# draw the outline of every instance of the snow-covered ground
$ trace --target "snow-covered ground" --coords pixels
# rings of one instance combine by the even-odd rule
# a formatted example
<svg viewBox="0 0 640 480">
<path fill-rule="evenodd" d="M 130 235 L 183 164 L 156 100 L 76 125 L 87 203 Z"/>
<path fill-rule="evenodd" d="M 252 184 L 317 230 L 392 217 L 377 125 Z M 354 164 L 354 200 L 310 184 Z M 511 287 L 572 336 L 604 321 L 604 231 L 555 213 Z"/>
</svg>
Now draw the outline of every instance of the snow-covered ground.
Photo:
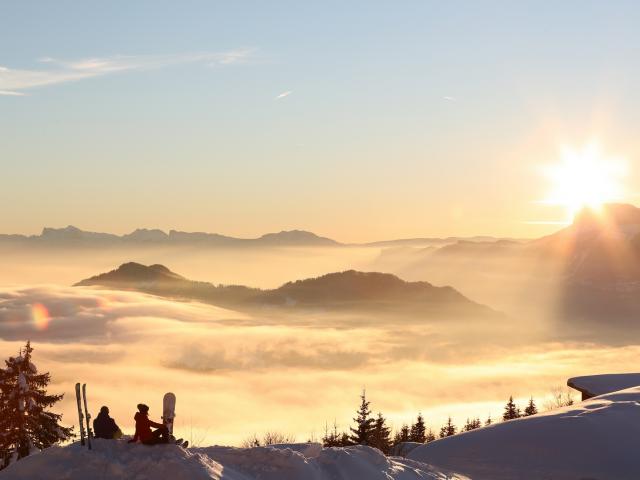
<svg viewBox="0 0 640 480">
<path fill-rule="evenodd" d="M 584 376 L 570 378 L 567 382 L 569 386 L 587 394 L 591 397 L 621 390 L 637 386 L 640 386 L 640 373 L 624 373 L 620 374 L 608 374 Z"/>
<path fill-rule="evenodd" d="M 476 480 L 539 480 L 543 479 L 564 480 L 637 480 L 640 476 L 640 386 L 602 395 L 577 404 L 533 416 L 492 425 L 488 427 L 439 440 L 416 448 L 409 453 L 409 458 L 443 468 L 451 468 Z"/>
<path fill-rule="evenodd" d="M 15 463 L 0 473 L 1 480 L 19 479 L 40 480 L 51 479 L 64 480 L 141 479 L 202 480 L 380 480 L 411 480 L 415 479 L 462 480 L 466 477 L 435 469 L 424 463 L 400 458 L 387 458 L 377 450 L 367 447 L 323 448 L 318 444 L 296 444 L 244 449 L 231 447 L 183 448 L 173 445 L 148 446 L 128 444 L 124 441 L 94 440 L 94 450 L 90 451 L 76 443 L 65 447 L 53 447 Z"/>
<path fill-rule="evenodd" d="M 408 443 L 401 446 L 406 458 L 385 456 L 377 450 L 367 447 L 325 448 L 313 443 L 279 445 L 245 449 L 219 446 L 184 449 L 174 445 L 148 446 L 127 444 L 125 440 L 115 441 L 96 440 L 92 452 L 75 443 L 65 447 L 54 447 L 28 457 L 0 472 L 0 480 L 11 479 L 158 479 L 275 480 L 409 480 L 417 479 L 528 480 L 635 480 L 640 478 L 639 440 L 640 436 L 640 385 L 604 394 L 574 405 L 520 419 L 500 423 L 425 444 Z M 624 377 L 600 375 L 582 378 L 591 387 L 600 391 L 617 386 Z M 634 377 L 626 375 L 626 381 L 635 382 Z"/>
</svg>

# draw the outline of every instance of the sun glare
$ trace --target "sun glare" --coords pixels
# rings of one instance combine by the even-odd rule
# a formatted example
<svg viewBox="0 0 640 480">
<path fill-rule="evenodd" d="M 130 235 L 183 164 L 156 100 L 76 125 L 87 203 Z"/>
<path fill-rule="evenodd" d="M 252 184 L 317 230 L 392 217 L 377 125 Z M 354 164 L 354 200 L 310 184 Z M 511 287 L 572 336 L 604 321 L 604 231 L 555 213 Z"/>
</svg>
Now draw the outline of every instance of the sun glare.
<svg viewBox="0 0 640 480">
<path fill-rule="evenodd" d="M 627 163 L 623 158 L 607 157 L 603 155 L 597 143 L 592 143 L 581 150 L 566 147 L 562 149 L 560 163 L 547 167 L 545 171 L 552 184 L 552 190 L 544 203 L 565 206 L 571 221 L 577 212 L 586 207 L 599 211 L 604 203 L 620 201 L 624 194 L 623 179 L 627 170 Z"/>
</svg>

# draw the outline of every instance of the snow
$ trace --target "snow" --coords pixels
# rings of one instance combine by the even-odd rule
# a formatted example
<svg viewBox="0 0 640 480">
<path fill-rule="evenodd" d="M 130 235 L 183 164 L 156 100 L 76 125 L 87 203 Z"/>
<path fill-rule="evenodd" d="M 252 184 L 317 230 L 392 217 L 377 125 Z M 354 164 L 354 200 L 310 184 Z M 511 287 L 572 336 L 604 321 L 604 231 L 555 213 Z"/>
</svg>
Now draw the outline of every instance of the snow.
<svg viewBox="0 0 640 480">
<path fill-rule="evenodd" d="M 408 454 L 408 458 L 428 463 L 436 467 L 448 468 L 469 476 L 475 480 L 533 480 L 548 479 L 559 480 L 598 479 L 635 480 L 639 478 L 640 460 L 638 453 L 638 439 L 640 435 L 640 386 L 605 394 L 574 405 L 524 418 L 496 424 L 436 441 L 418 447 Z"/>
<path fill-rule="evenodd" d="M 287 444 L 245 449 L 219 446 L 184 449 L 175 445 L 146 446 L 139 444 L 127 444 L 125 440 L 110 440 L 94 439 L 92 452 L 76 443 L 63 447 L 53 447 L 24 458 L 0 472 L 0 480 L 22 479 L 39 480 L 55 478 L 61 480 L 101 478 L 134 480 L 138 479 L 207 480 L 358 480 L 411 480 L 415 479 L 462 480 L 466 477 L 435 469 L 424 463 L 396 458 L 388 458 L 376 449 L 360 446 L 341 448 L 323 448 L 318 444 Z"/>
<path fill-rule="evenodd" d="M 626 373 L 622 374 L 609 374 L 585 376 L 571 378 L 566 382 L 569 386 L 587 394 L 590 397 L 601 395 L 633 387 L 640 386 L 640 373 Z"/>
</svg>

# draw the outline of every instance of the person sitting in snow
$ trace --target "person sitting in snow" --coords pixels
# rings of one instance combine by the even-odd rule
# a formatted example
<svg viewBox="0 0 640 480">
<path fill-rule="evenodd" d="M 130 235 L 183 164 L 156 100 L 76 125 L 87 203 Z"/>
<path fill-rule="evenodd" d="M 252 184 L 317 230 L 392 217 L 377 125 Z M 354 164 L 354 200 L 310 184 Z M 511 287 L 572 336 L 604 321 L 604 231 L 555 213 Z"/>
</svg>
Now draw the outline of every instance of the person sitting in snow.
<svg viewBox="0 0 640 480">
<path fill-rule="evenodd" d="M 100 412 L 94 420 L 93 423 L 94 436 L 97 438 L 112 439 L 117 439 L 122 437 L 122 432 L 115 422 L 114 419 L 109 416 L 109 410 L 107 406 L 101 406 Z"/>
<path fill-rule="evenodd" d="M 127 443 L 133 443 L 139 440 L 146 445 L 151 445 L 165 443 L 169 443 L 169 431 L 165 425 L 151 421 L 148 417 L 149 406 L 143 404 L 137 404 L 138 411 L 134 417 L 136 423 L 135 436 Z M 151 427 L 157 428 L 152 432 Z"/>
</svg>

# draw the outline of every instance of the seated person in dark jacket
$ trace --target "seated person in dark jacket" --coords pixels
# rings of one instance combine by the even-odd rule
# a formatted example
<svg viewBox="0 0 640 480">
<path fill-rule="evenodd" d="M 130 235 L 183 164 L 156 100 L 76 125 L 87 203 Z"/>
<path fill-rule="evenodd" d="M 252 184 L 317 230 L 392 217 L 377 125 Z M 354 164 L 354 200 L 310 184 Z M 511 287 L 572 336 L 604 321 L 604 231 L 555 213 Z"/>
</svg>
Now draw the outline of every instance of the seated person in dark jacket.
<svg viewBox="0 0 640 480">
<path fill-rule="evenodd" d="M 108 407 L 104 406 L 100 408 L 100 412 L 93 422 L 94 435 L 96 438 L 113 439 L 122 437 L 122 433 L 114 420 L 109 415 L 109 411 Z"/>
</svg>

